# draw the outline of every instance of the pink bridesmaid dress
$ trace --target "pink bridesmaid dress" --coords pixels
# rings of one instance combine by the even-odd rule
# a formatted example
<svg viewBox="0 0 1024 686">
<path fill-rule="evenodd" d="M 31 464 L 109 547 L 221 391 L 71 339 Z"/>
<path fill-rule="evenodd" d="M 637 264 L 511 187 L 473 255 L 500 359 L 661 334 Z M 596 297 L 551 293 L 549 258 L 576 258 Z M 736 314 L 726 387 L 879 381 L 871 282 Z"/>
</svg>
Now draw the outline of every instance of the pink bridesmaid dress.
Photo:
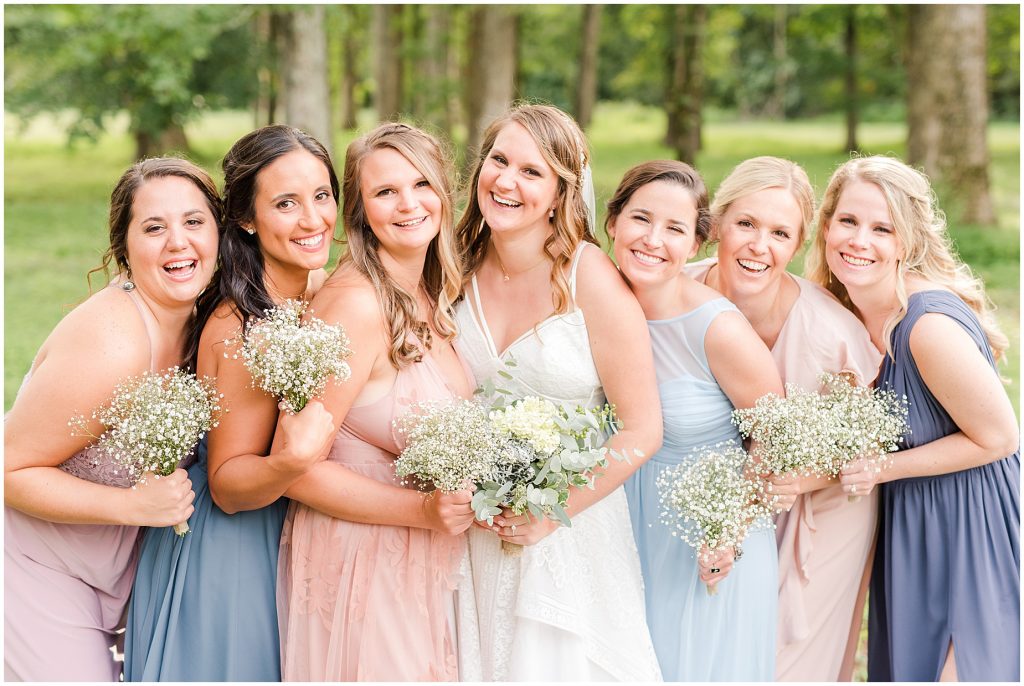
<svg viewBox="0 0 1024 686">
<path fill-rule="evenodd" d="M 457 568 L 464 551 L 464 536 L 450 536 L 427 529 L 358 523 L 334 518 L 297 502 L 292 502 L 285 521 L 280 550 L 278 584 L 278 609 L 282 646 L 282 680 L 287 681 L 455 681 L 458 677 L 453 621 Z M 350 408 L 327 458 L 361 475 L 397 485 L 393 462 L 403 447 L 392 421 L 408 412 L 413 403 L 456 398 L 430 355 L 425 355 L 422 362 L 403 367 L 388 395 L 366 405 Z"/>
<path fill-rule="evenodd" d="M 851 681 L 877 524 L 877 491 L 852 503 L 837 484 L 799 497 L 791 510 L 776 517 L 776 536 L 779 552 L 779 610 L 776 665 L 776 681 Z M 798 276 L 790 275 L 801 289 L 771 351 L 783 381 L 807 389 L 820 390 L 819 375 L 823 372 L 853 372 L 862 386 L 874 382 L 882 358 L 859 320 L 826 290 Z M 703 283 L 716 258 L 710 258 L 686 266 L 689 276 Z"/>
</svg>

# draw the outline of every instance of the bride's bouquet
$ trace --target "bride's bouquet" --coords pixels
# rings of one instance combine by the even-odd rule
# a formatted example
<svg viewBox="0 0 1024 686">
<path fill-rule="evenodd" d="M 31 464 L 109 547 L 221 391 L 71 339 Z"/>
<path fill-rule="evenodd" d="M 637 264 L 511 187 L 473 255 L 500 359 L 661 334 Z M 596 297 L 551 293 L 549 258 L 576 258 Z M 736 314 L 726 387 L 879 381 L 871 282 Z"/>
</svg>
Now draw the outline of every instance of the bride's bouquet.
<svg viewBox="0 0 1024 686">
<path fill-rule="evenodd" d="M 92 418 L 98 420 L 105 428 L 98 438 L 88 430 L 88 422 L 83 415 L 76 416 L 68 423 L 78 435 L 86 435 L 97 439 L 95 447 L 109 455 L 112 461 L 121 466 L 133 483 L 144 483 L 146 473 L 152 473 L 157 478 L 170 475 L 191 452 L 205 433 L 217 425 L 221 410 L 220 401 L 222 397 L 207 379 L 201 380 L 185 371 L 175 367 L 162 374 L 150 372 L 124 380 L 116 387 L 112 399 L 92 413 Z M 187 522 L 174 525 L 175 532 L 182 536 L 189 531 Z"/>
<path fill-rule="evenodd" d="M 265 312 L 265 317 L 249 321 L 242 338 L 241 356 L 252 377 L 253 385 L 280 399 L 280 408 L 291 414 L 301 411 L 311 398 L 321 395 L 329 379 L 339 382 L 346 381 L 352 373 L 346 360 L 352 353 L 347 335 L 340 325 L 331 326 L 314 316 L 302 322 L 307 303 L 296 300 L 287 300 Z"/>
<path fill-rule="evenodd" d="M 481 405 L 467 400 L 445 407 L 422 407 L 397 421 L 396 427 L 407 435 L 407 446 L 396 462 L 396 473 L 451 492 L 471 481 L 476 487 L 471 503 L 477 520 L 491 522 L 506 507 L 517 515 L 527 514 L 554 519 L 567 526 L 572 524 L 565 510 L 571 487 L 591 488 L 611 455 L 617 459 L 627 459 L 625 454 L 601 446 L 605 436 L 618 428 L 612 407 L 564 409 L 545 399 L 530 396 L 508 403 L 501 402 L 488 411 Z M 503 549 L 511 555 L 520 552 L 521 546 L 503 541 Z"/>
<path fill-rule="evenodd" d="M 677 536 L 698 552 L 705 546 L 710 550 L 734 547 L 737 551 L 750 531 L 760 527 L 772 527 L 771 508 L 762 496 L 760 480 L 751 473 L 748 453 L 733 443 L 721 443 L 709 448 L 695 450 L 692 459 L 665 469 L 657 478 L 656 482 L 662 507 L 661 520 L 670 528 L 672 535 Z M 717 588 L 708 586 L 708 594 L 714 595 Z"/>
</svg>

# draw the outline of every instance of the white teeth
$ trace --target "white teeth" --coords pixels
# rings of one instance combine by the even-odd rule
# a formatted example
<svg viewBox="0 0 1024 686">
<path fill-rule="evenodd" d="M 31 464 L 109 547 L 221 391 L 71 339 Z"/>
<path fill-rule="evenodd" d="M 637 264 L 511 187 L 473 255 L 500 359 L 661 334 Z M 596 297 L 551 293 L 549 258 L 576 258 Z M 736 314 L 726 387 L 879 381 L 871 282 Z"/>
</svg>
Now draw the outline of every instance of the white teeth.
<svg viewBox="0 0 1024 686">
<path fill-rule="evenodd" d="M 634 250 L 633 249 L 632 253 L 637 259 L 643 263 L 651 265 L 656 265 L 665 261 L 664 259 Z"/>
<path fill-rule="evenodd" d="M 164 269 L 168 270 L 179 269 L 193 266 L 195 260 L 184 260 L 170 263 L 164 266 Z"/>
<path fill-rule="evenodd" d="M 402 222 L 395 222 L 395 226 L 405 227 L 409 227 L 418 225 L 424 221 L 425 221 L 426 217 L 420 217 L 415 219 L 409 220 Z"/>
<path fill-rule="evenodd" d="M 844 261 L 854 266 L 862 266 L 860 267 L 871 265 L 872 261 L 868 259 L 855 257 L 844 253 L 840 253 Z"/>
<path fill-rule="evenodd" d="M 298 239 L 293 239 L 293 242 L 299 245 L 306 247 L 310 247 L 318 245 L 323 241 L 324 234 L 322 233 L 308 238 Z"/>
<path fill-rule="evenodd" d="M 522 203 L 517 202 L 512 200 L 502 198 L 492 193 L 491 197 L 499 204 L 506 207 L 515 208 L 521 206 Z"/>
<path fill-rule="evenodd" d="M 736 260 L 741 266 L 748 270 L 759 272 L 761 272 L 767 269 L 768 265 L 758 262 L 747 260 L 742 260 Z"/>
</svg>

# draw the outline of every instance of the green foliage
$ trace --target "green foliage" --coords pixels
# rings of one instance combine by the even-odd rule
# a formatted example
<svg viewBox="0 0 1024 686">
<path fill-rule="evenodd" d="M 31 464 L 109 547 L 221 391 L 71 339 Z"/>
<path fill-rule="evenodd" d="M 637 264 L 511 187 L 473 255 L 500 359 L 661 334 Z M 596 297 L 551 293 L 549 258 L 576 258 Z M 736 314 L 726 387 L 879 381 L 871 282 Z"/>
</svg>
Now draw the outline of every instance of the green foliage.
<svg viewBox="0 0 1024 686">
<path fill-rule="evenodd" d="M 521 93 L 548 102 L 568 111 L 572 110 L 579 65 L 581 22 L 583 7 L 579 5 L 545 5 L 541 4 L 522 8 L 519 17 L 519 83 Z"/>
<path fill-rule="evenodd" d="M 93 139 L 105 128 L 111 115 L 124 110 L 130 114 L 129 131 L 156 137 L 174 125 L 182 126 L 209 105 L 220 107 L 247 103 L 252 91 L 244 85 L 250 80 L 251 47 L 247 26 L 250 13 L 245 7 L 209 5 L 166 6 L 156 5 L 17 5 L 5 11 L 5 96 L 7 109 L 26 115 L 73 108 L 77 114 L 68 131 L 72 140 L 82 137 Z"/>
<path fill-rule="evenodd" d="M 1020 112 L 1020 6 L 1016 4 L 1008 5 L 987 5 L 987 14 L 988 42 L 988 70 L 991 99 L 991 113 L 995 117 L 1011 120 L 1018 120 Z"/>
</svg>

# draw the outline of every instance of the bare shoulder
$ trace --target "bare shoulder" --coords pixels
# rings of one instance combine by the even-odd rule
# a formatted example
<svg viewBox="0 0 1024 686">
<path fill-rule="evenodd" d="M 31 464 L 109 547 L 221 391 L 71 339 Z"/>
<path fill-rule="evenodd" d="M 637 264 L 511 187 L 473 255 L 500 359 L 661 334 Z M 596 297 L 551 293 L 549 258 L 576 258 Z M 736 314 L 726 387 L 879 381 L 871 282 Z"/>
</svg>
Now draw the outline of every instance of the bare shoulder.
<svg viewBox="0 0 1024 686">
<path fill-rule="evenodd" d="M 980 354 L 977 344 L 960 323 L 945 314 L 934 312 L 929 312 L 922 315 L 914 324 L 910 332 L 909 339 L 910 350 L 918 366 L 947 365 L 963 358 L 964 355 Z"/>
<path fill-rule="evenodd" d="M 328 278 L 311 301 L 310 310 L 313 315 L 329 323 L 338 322 L 348 325 L 371 323 L 375 325 L 383 324 L 383 315 L 376 290 L 367 278 L 349 265 L 344 265 Z"/>
<path fill-rule="evenodd" d="M 321 268 L 320 269 L 312 270 L 309 275 L 309 289 L 311 293 L 315 295 L 322 287 L 328 278 L 328 275 L 325 269 Z"/>
<path fill-rule="evenodd" d="M 612 260 L 597 246 L 583 248 L 576 271 L 576 299 L 579 306 L 586 311 L 588 305 L 595 306 L 607 305 L 610 299 L 614 301 L 631 301 L 637 304 L 626 283 Z"/>
<path fill-rule="evenodd" d="M 215 374 L 217 367 L 218 356 L 224 354 L 227 348 L 240 342 L 243 331 L 242 318 L 234 303 L 229 301 L 222 301 L 217 307 L 206 322 L 200 335 L 199 350 L 199 368 L 207 370 L 207 374 Z"/>
<path fill-rule="evenodd" d="M 135 374 L 148 369 L 151 353 L 147 329 L 136 305 L 125 292 L 107 288 L 94 294 L 60 321 L 42 347 L 37 361 L 39 365 L 58 360 L 77 368 L 82 375 L 93 370 L 112 374 Z"/>
</svg>

